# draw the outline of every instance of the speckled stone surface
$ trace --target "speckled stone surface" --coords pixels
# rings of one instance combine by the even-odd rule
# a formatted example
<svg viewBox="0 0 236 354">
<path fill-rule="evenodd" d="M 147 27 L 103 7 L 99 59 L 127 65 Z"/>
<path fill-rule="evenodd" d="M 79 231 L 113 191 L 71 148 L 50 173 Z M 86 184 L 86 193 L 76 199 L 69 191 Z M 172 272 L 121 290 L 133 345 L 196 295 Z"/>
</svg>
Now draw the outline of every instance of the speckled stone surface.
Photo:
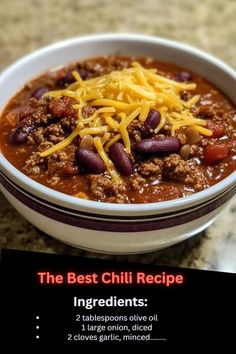
<svg viewBox="0 0 236 354">
<path fill-rule="evenodd" d="M 167 0 L 118 0 L 114 2 L 109 0 L 36 0 L 32 1 L 24 0 L 1 0 L 0 13 L 1 32 L 0 37 L 0 70 L 21 56 L 43 45 L 59 40 L 83 34 L 106 32 L 132 32 L 156 35 L 178 40 L 195 46 L 217 56 L 232 66 L 236 69 L 236 51 L 235 47 L 236 27 L 235 15 L 236 11 L 236 0 Z M 100 255 L 78 250 L 63 244 L 37 230 L 18 214 L 0 194 L 0 247 L 63 254 L 150 263 L 196 268 L 236 272 L 236 202 L 235 198 L 210 227 L 204 232 L 182 243 L 165 250 L 142 255 L 128 256 L 118 256 Z"/>
</svg>

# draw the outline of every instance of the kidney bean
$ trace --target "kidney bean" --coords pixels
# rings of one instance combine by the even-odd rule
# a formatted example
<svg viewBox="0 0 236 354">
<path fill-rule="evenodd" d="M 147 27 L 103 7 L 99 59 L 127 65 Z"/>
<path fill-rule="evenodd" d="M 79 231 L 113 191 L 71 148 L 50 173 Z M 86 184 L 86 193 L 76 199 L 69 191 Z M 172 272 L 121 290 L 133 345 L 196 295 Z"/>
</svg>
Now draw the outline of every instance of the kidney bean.
<svg viewBox="0 0 236 354">
<path fill-rule="evenodd" d="M 10 135 L 10 143 L 14 145 L 18 145 L 23 144 L 26 142 L 26 139 L 30 132 L 32 132 L 35 128 L 34 126 L 30 125 L 26 126 L 26 125 L 19 124 L 17 128 L 12 131 Z"/>
<path fill-rule="evenodd" d="M 135 148 L 136 152 L 137 152 L 141 155 L 147 155 L 159 153 L 161 154 L 172 153 L 178 153 L 181 147 L 180 140 L 174 137 L 167 137 L 165 138 L 160 140 L 156 139 L 144 139 L 136 143 Z"/>
<path fill-rule="evenodd" d="M 192 76 L 189 72 L 183 71 L 179 72 L 176 76 L 176 81 L 183 82 L 188 82 L 192 80 Z"/>
<path fill-rule="evenodd" d="M 104 173 L 106 169 L 104 162 L 102 160 L 97 154 L 90 150 L 85 148 L 80 148 L 76 150 L 75 154 L 79 165 L 85 169 L 86 171 L 97 174 Z"/>
<path fill-rule="evenodd" d="M 149 112 L 148 116 L 145 122 L 145 125 L 148 125 L 151 129 L 155 129 L 158 125 L 160 121 L 161 116 L 160 112 L 154 109 L 151 109 Z"/>
<path fill-rule="evenodd" d="M 133 164 L 129 156 L 126 152 L 123 145 L 120 143 L 116 143 L 112 145 L 109 150 L 109 155 L 115 166 L 119 172 L 123 175 L 124 175 L 128 176 L 132 174 L 134 170 Z"/>
<path fill-rule="evenodd" d="M 145 122 L 141 132 L 142 137 L 148 137 L 153 129 L 154 130 L 155 130 L 160 122 L 161 116 L 160 112 L 156 110 L 152 109 L 149 112 L 148 116 Z"/>
<path fill-rule="evenodd" d="M 47 87 L 43 86 L 38 88 L 31 94 L 31 97 L 38 99 L 41 99 L 44 94 L 50 90 Z"/>
</svg>

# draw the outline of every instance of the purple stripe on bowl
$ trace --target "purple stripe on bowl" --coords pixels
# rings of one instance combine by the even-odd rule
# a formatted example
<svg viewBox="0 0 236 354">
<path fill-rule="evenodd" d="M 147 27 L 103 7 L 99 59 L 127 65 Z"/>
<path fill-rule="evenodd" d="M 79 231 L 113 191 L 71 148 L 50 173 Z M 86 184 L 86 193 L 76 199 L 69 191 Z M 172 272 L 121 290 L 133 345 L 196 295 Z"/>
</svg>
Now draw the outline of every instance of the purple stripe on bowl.
<svg viewBox="0 0 236 354">
<path fill-rule="evenodd" d="M 29 196 L 17 189 L 4 178 L 0 175 L 0 181 L 7 191 L 24 204 L 35 211 L 45 216 L 65 224 L 87 229 L 102 231 L 125 232 L 138 232 L 158 230 L 178 226 L 197 219 L 211 212 L 221 206 L 235 194 L 236 186 L 233 188 L 227 191 L 216 199 L 202 206 L 196 210 L 190 210 L 183 215 L 170 215 L 170 217 L 165 219 L 147 221 L 141 220 L 139 223 L 138 221 L 125 223 L 121 221 L 101 220 L 89 220 L 80 215 L 74 215 L 68 214 L 66 210 L 52 209 L 50 205 L 43 205 L 32 199 Z"/>
</svg>

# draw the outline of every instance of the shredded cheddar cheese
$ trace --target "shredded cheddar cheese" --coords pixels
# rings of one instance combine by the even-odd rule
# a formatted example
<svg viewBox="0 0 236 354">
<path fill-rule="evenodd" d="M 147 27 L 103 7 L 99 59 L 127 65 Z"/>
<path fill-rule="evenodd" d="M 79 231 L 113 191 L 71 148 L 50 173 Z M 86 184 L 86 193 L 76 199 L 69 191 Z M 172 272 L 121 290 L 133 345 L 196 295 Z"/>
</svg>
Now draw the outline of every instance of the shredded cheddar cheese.
<svg viewBox="0 0 236 354">
<path fill-rule="evenodd" d="M 110 141 L 106 143 L 105 148 L 108 150 L 110 147 L 121 139 L 121 134 L 118 134 L 114 136 Z"/>
<path fill-rule="evenodd" d="M 95 137 L 94 139 L 94 143 L 97 150 L 99 154 L 106 166 L 108 171 L 115 182 L 120 183 L 121 181 L 120 177 L 115 168 L 112 162 L 108 157 L 103 147 L 103 145 L 100 137 Z"/>
<path fill-rule="evenodd" d="M 206 128 L 199 125 L 200 126 L 194 125 L 192 125 L 192 128 L 199 132 L 201 134 L 207 136 L 212 136 L 213 132 L 209 129 Z"/>
<path fill-rule="evenodd" d="M 76 104 L 72 107 L 77 110 L 77 125 L 73 132 L 64 140 L 41 153 L 41 157 L 46 157 L 70 145 L 74 139 L 78 136 L 82 137 L 86 135 L 93 136 L 94 144 L 109 173 L 115 182 L 119 183 L 120 177 L 107 153 L 109 148 L 117 141 L 122 140 L 127 153 L 131 154 L 131 144 L 128 131 L 128 127 L 135 118 L 143 122 L 147 119 L 150 109 L 157 109 L 161 114 L 161 118 L 159 124 L 154 132 L 158 133 L 166 124 L 170 126 L 171 134 L 175 135 L 176 131 L 185 127 L 190 127 L 199 133 L 206 136 L 211 136 L 213 132 L 205 127 L 206 123 L 204 119 L 197 118 L 192 114 L 191 109 L 200 100 L 200 95 L 194 95 L 190 100 L 186 101 L 181 99 L 181 92 L 186 91 L 195 90 L 197 84 L 179 82 L 169 79 L 158 74 L 156 69 L 147 69 L 143 67 L 137 62 L 133 62 L 131 68 L 126 68 L 120 71 L 114 71 L 109 74 L 87 80 L 83 80 L 77 71 L 72 73 L 76 81 L 70 85 L 65 89 L 48 92 L 43 96 L 48 96 L 54 98 L 59 98 L 65 96 L 75 98 Z M 83 117 L 83 107 L 91 106 L 94 110 L 89 117 Z"/>
</svg>

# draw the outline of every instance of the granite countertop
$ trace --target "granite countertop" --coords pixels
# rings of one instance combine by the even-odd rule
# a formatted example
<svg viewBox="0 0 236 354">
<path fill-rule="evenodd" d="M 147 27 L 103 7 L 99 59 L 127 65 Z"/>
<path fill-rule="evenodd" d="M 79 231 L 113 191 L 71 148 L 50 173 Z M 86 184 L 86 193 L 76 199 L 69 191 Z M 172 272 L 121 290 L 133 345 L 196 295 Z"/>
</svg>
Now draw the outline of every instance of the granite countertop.
<svg viewBox="0 0 236 354">
<path fill-rule="evenodd" d="M 236 2 L 232 0 L 201 0 L 197 1 L 189 0 L 171 0 L 167 1 L 159 0 L 142 0 L 138 2 L 134 0 L 118 0 L 114 2 L 107 0 L 36 0 L 32 2 L 25 0 L 1 0 L 0 19 L 2 30 L 0 36 L 0 70 L 21 56 L 43 45 L 59 40 L 83 34 L 105 32 L 134 32 L 161 36 L 181 41 L 195 46 L 217 56 L 232 66 L 236 68 L 236 59 L 234 41 L 236 30 L 235 14 L 236 10 Z M 15 211 L 0 193 L 0 247 L 92 257 L 143 262 L 195 268 L 236 272 L 236 231 L 235 227 L 236 207 L 236 198 L 234 198 L 212 225 L 204 232 L 186 241 L 165 250 L 142 255 L 128 256 L 118 256 L 100 255 L 79 250 L 65 245 L 44 234 L 36 229 Z"/>
</svg>

